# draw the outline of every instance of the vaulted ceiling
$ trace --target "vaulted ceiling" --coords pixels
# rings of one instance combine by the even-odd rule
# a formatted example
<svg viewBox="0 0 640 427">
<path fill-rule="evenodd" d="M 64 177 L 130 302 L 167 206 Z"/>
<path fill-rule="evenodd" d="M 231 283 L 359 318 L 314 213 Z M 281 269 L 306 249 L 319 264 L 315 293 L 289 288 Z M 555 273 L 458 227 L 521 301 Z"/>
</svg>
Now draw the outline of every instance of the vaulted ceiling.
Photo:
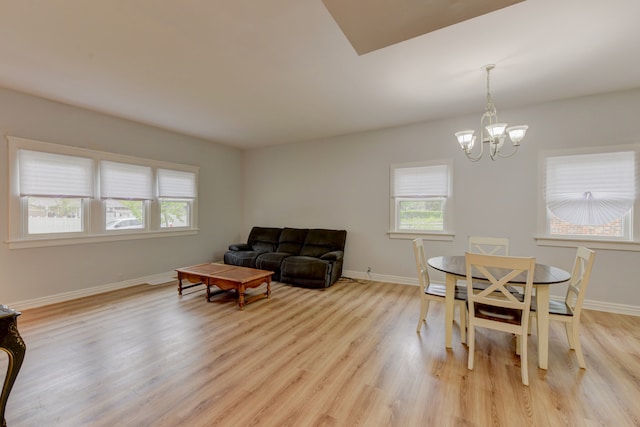
<svg viewBox="0 0 640 427">
<path fill-rule="evenodd" d="M 334 0 L 120 0 L 98 1 L 74 0 L 28 1 L 0 0 L 0 86 L 241 148 L 296 142 L 483 111 L 485 96 L 484 64 L 496 63 L 492 76 L 492 95 L 498 110 L 553 100 L 640 87 L 640 0 L 548 0 L 504 1 L 513 5 L 490 7 L 499 0 L 486 0 L 490 12 L 479 11 L 477 17 L 465 17 L 467 0 L 343 0 L 353 6 L 336 10 Z M 373 19 L 377 20 L 364 40 L 373 43 L 361 49 L 343 19 L 351 19 L 357 29 Z M 451 9 L 459 13 L 461 22 L 450 24 L 430 15 Z M 412 23 L 398 24 L 393 9 L 402 8 L 400 15 L 417 18 Z M 406 32 L 409 26 L 421 27 L 421 20 L 437 22 L 435 27 Z M 400 41 L 376 38 L 396 30 Z M 405 12 L 420 2 L 421 12 Z"/>
</svg>

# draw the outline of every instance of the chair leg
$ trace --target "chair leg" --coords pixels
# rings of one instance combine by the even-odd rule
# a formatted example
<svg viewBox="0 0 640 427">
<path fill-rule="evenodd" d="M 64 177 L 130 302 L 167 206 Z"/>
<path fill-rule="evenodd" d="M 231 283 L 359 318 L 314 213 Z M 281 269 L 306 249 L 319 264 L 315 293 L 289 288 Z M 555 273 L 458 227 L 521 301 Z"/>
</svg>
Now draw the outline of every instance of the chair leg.
<svg viewBox="0 0 640 427">
<path fill-rule="evenodd" d="M 422 326 L 425 321 L 428 310 L 429 304 L 429 300 L 423 297 L 421 297 L 420 311 L 420 315 L 417 326 L 416 333 L 420 333 Z"/>
<path fill-rule="evenodd" d="M 571 349 L 575 349 L 574 335 L 573 330 L 573 323 L 571 322 L 566 322 L 565 325 L 565 330 L 569 344 L 569 345 Z"/>
<path fill-rule="evenodd" d="M 579 368 L 586 369 L 586 365 L 582 351 L 579 336 L 579 328 L 577 324 L 573 324 L 567 323 L 567 328 L 571 324 L 572 338 L 572 342 L 573 340 L 572 347 L 576 354 L 578 361 Z"/>
<path fill-rule="evenodd" d="M 522 342 L 522 338 L 520 335 L 516 335 L 516 355 L 520 356 L 522 352 L 521 351 Z"/>
<path fill-rule="evenodd" d="M 467 326 L 466 305 L 464 304 L 458 304 L 459 314 L 460 330 L 461 342 L 462 344 L 466 344 L 467 331 Z"/>
<path fill-rule="evenodd" d="M 517 336 L 521 338 L 520 341 L 521 346 L 520 356 L 522 381 L 524 385 L 529 385 L 528 378 L 528 370 L 527 345 L 527 341 L 528 341 L 526 336 L 521 336 L 523 337 Z"/>
<path fill-rule="evenodd" d="M 467 333 L 468 355 L 468 369 L 473 370 L 474 361 L 475 339 L 475 330 L 473 325 L 469 325 L 467 329 Z"/>
</svg>

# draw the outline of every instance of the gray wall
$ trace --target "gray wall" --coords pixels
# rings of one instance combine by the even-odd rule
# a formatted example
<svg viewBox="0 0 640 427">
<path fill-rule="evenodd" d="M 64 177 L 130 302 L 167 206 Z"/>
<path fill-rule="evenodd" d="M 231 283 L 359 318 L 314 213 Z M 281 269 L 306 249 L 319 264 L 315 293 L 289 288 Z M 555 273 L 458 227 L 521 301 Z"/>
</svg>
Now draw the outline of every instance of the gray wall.
<svg viewBox="0 0 640 427">
<path fill-rule="evenodd" d="M 510 236 L 512 255 L 536 256 L 538 261 L 570 269 L 575 255 L 575 248 L 537 246 L 533 238 L 537 233 L 539 151 L 549 149 L 638 143 L 637 132 L 640 107 L 640 90 L 561 101 L 512 110 L 498 111 L 500 119 L 513 124 L 526 123 L 531 127 L 516 157 L 494 161 L 486 158 L 476 163 L 469 162 L 459 148 L 453 134 L 457 130 L 478 127 L 481 112 L 469 116 L 314 141 L 244 151 L 244 231 L 253 225 L 342 228 L 348 230 L 345 263 L 345 271 L 361 275 L 370 265 L 373 274 L 384 278 L 415 279 L 415 268 L 410 240 L 389 239 L 389 164 L 435 159 L 453 159 L 455 238 L 453 242 L 427 242 L 427 255 L 462 254 L 466 248 L 468 235 Z M 637 274 L 638 252 L 603 250 L 598 251 L 587 299 L 605 304 L 640 307 L 640 285 Z M 443 281 L 444 277 L 432 273 L 432 281 Z M 557 288 L 551 292 L 558 296 L 563 290 Z"/>
<path fill-rule="evenodd" d="M 0 152 L 0 199 L 2 203 L 0 210 L 0 282 L 0 303 L 14 303 L 46 297 L 172 271 L 177 267 L 220 259 L 229 242 L 235 241 L 240 237 L 242 200 L 241 195 L 242 158 L 240 150 L 103 115 L 0 88 L 0 132 L 2 136 Z M 7 238 L 7 146 L 6 135 L 164 161 L 200 166 L 198 216 L 200 230 L 197 235 L 37 248 L 9 250 L 6 244 Z"/>
<path fill-rule="evenodd" d="M 416 280 L 410 241 L 389 239 L 389 164 L 450 157 L 454 165 L 454 242 L 427 242 L 427 255 L 463 253 L 468 235 L 510 236 L 512 255 L 534 255 L 541 261 L 569 269 L 576 251 L 572 248 L 536 246 L 533 236 L 537 234 L 538 157 L 541 150 L 636 143 L 640 90 L 556 102 L 519 109 L 499 111 L 500 118 L 510 123 L 527 123 L 531 128 L 516 158 L 471 163 L 461 154 L 452 132 L 477 125 L 480 114 L 320 140 L 241 151 L 217 144 L 60 104 L 0 88 L 0 133 L 8 135 L 166 161 L 200 166 L 199 233 L 195 236 L 174 237 L 41 248 L 9 250 L 5 244 L 0 245 L 0 303 L 18 302 L 107 285 L 114 282 L 168 272 L 176 267 L 220 259 L 228 244 L 245 239 L 252 225 L 341 228 L 348 230 L 345 270 L 358 276 L 371 266 L 373 276 L 401 282 Z M 612 306 L 640 307 L 637 273 L 638 252 L 599 250 L 587 299 Z M 4 200 L 0 212 L 0 241 L 7 241 L 7 147 L 3 137 L 0 152 L 0 200 Z M 444 278 L 432 272 L 432 280 L 440 282 Z"/>
</svg>

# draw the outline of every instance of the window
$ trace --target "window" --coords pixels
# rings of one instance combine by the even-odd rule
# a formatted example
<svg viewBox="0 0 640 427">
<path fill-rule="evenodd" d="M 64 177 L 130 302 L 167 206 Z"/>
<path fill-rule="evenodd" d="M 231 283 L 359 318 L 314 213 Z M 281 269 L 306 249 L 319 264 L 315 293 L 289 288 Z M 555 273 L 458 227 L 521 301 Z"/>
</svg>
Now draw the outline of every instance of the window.
<svg viewBox="0 0 640 427">
<path fill-rule="evenodd" d="M 68 233 L 76 233 L 84 231 L 83 216 L 83 206 L 82 199 L 74 198 L 46 197 L 38 197 L 26 196 L 27 207 L 25 211 L 28 220 L 24 222 L 27 226 L 26 233 L 31 234 Z"/>
<path fill-rule="evenodd" d="M 552 238 L 622 241 L 633 241 L 634 208 L 637 203 L 638 163 L 638 147 L 618 147 L 604 150 L 544 155 L 542 159 L 543 187 L 543 199 L 545 235 Z"/>
<path fill-rule="evenodd" d="M 391 166 L 391 174 L 390 229 L 392 233 L 444 234 L 450 230 L 449 207 L 450 203 L 451 167 L 449 162 L 431 162 L 427 163 L 416 163 Z"/>
<path fill-rule="evenodd" d="M 160 202 L 161 228 L 176 227 L 189 227 L 193 201 L 196 197 L 197 193 L 196 188 L 195 174 L 189 172 L 164 169 L 158 169 L 158 195 Z"/>
<path fill-rule="evenodd" d="M 148 201 L 152 200 L 152 167 L 109 161 L 100 161 L 100 194 L 105 203 L 106 230 L 140 229 L 145 228 Z M 132 218 L 122 220 L 122 216 Z"/>
<path fill-rule="evenodd" d="M 193 234 L 197 229 L 196 213 L 197 193 L 197 167 L 139 158 L 13 137 L 9 137 L 9 248 L 16 248 L 78 243 L 164 236 L 172 234 Z"/>
<path fill-rule="evenodd" d="M 93 197 L 93 161 L 86 158 L 42 152 L 27 150 L 19 150 L 18 154 L 19 172 L 18 192 L 24 203 L 22 219 L 26 235 L 58 233 L 78 233 L 84 231 L 84 206 L 83 199 Z"/>
</svg>

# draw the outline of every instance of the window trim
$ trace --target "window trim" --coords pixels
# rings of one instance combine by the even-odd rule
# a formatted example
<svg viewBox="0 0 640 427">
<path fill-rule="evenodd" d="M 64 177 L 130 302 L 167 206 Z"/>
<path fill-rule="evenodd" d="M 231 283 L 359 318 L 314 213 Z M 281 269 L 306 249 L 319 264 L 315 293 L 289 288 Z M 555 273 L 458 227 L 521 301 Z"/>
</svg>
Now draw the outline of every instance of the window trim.
<svg viewBox="0 0 640 427">
<path fill-rule="evenodd" d="M 442 159 L 436 160 L 391 164 L 389 169 L 390 173 L 389 200 L 389 229 L 387 234 L 390 239 L 409 239 L 422 238 L 435 241 L 453 241 L 454 236 L 453 229 L 453 163 L 452 159 Z M 444 208 L 443 215 L 443 231 L 421 230 L 399 230 L 397 227 L 397 208 L 396 197 L 394 196 L 395 180 L 395 170 L 405 168 L 426 167 L 443 165 L 447 167 L 448 194 L 443 204 Z"/>
<path fill-rule="evenodd" d="M 547 218 L 547 206 L 545 200 L 545 160 L 549 157 L 572 155 L 593 154 L 624 151 L 634 151 L 640 159 L 640 143 L 618 145 L 552 150 L 547 150 L 539 152 L 538 173 L 538 197 L 537 234 L 533 237 L 538 246 L 569 247 L 573 248 L 582 245 L 586 245 L 594 249 L 602 249 L 626 251 L 640 251 L 640 197 L 637 197 L 632 208 L 632 219 L 630 225 L 629 240 L 615 238 L 582 236 L 557 236 L 549 234 L 549 226 Z M 636 176 L 640 176 L 640 171 L 636 171 Z M 637 167 L 640 160 L 636 160 Z"/>
<path fill-rule="evenodd" d="M 9 231 L 7 242 L 9 249 L 16 249 L 127 240 L 190 235 L 198 235 L 197 212 L 197 196 L 191 200 L 190 227 L 168 228 L 160 228 L 160 204 L 157 194 L 157 183 L 155 178 L 157 169 L 165 169 L 193 173 L 195 178 L 195 184 L 197 189 L 199 167 L 124 155 L 10 136 L 6 136 L 8 143 L 9 177 L 8 211 Z M 81 233 L 63 233 L 28 235 L 25 222 L 24 201 L 19 193 L 18 154 L 22 149 L 89 158 L 94 160 L 94 197 L 83 199 L 83 219 L 86 229 Z M 100 197 L 99 188 L 99 164 L 100 160 L 134 164 L 152 168 L 152 194 L 154 198 L 147 202 L 145 228 L 116 231 L 106 229 L 106 215 L 105 204 Z"/>
<path fill-rule="evenodd" d="M 562 247 L 575 248 L 579 246 L 587 246 L 591 249 L 599 249 L 625 251 L 635 251 L 640 252 L 640 242 L 636 241 L 620 241 L 600 240 L 557 237 L 551 237 L 543 235 L 537 235 L 533 237 L 538 246 Z"/>
</svg>

